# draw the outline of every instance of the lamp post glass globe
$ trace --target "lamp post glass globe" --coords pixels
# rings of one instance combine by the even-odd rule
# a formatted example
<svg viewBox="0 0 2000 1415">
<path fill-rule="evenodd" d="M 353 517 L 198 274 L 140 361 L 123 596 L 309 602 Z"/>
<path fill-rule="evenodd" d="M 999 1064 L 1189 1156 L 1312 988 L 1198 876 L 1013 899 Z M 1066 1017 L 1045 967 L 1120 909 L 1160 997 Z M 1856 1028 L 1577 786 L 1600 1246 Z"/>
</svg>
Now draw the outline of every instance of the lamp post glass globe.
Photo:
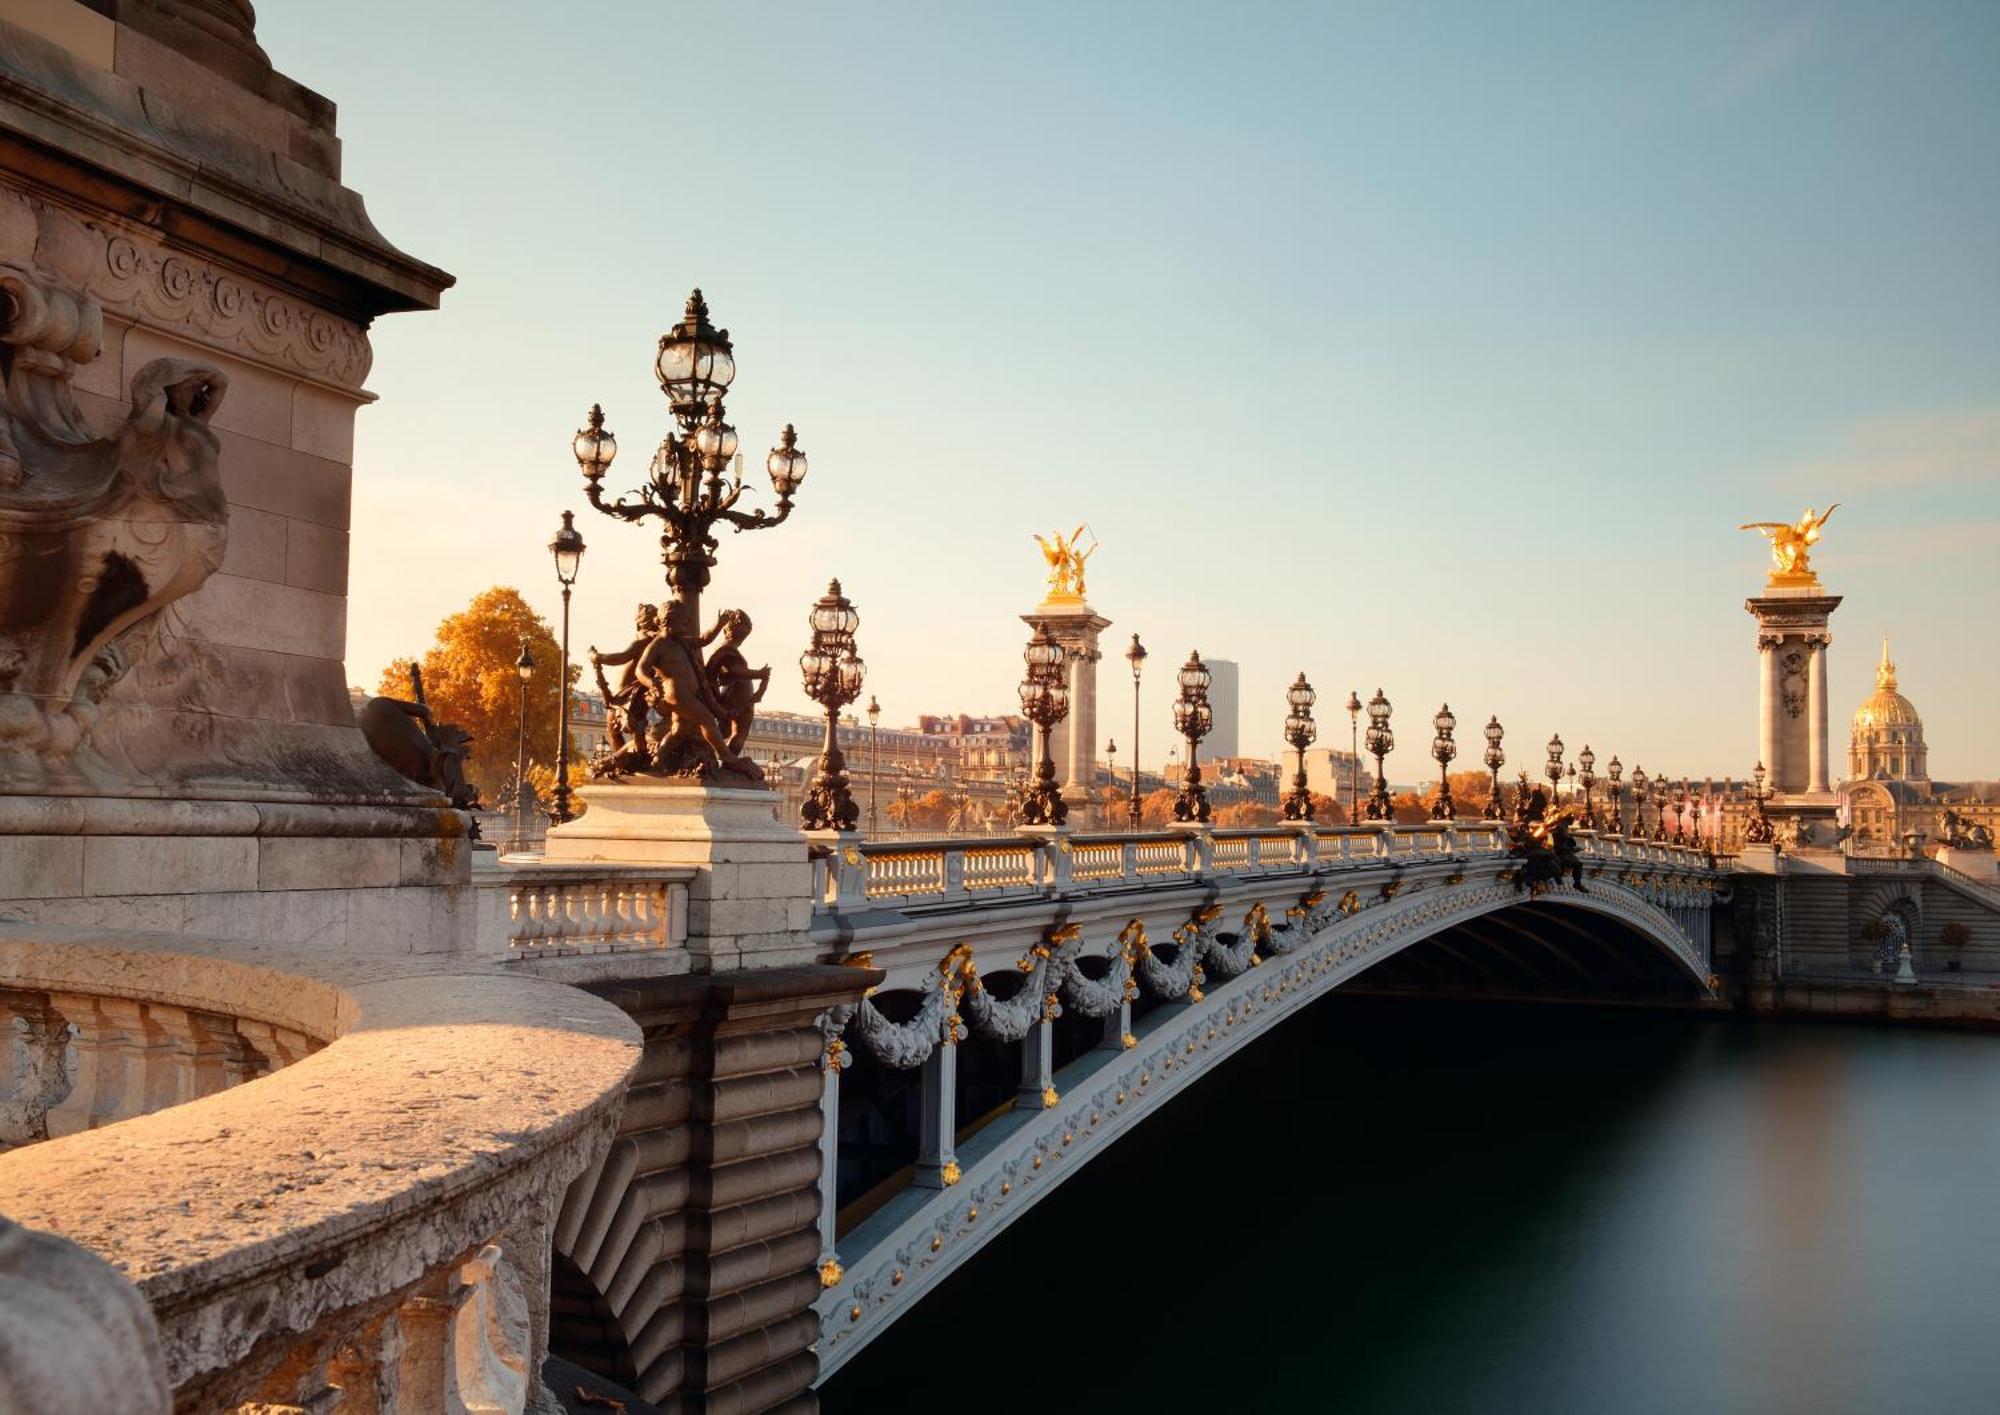
<svg viewBox="0 0 2000 1415">
<path fill-rule="evenodd" d="M 1196 651 L 1191 651 L 1188 660 L 1176 673 L 1179 694 L 1173 708 L 1173 721 L 1188 747 L 1182 786 L 1175 800 L 1174 817 L 1177 822 L 1204 824 L 1210 819 L 1210 809 L 1198 762 L 1199 743 L 1212 728 L 1213 714 L 1206 694 L 1213 678 Z"/>
<path fill-rule="evenodd" d="M 1391 726 L 1392 706 L 1380 687 L 1366 705 L 1369 723 L 1366 733 L 1367 750 L 1376 758 L 1377 769 L 1374 789 L 1367 804 L 1366 815 L 1370 821 L 1387 821 L 1393 818 L 1387 787 L 1384 764 L 1385 756 L 1394 749 L 1394 735 Z"/>
<path fill-rule="evenodd" d="M 1025 674 L 1018 691 L 1023 713 L 1036 728 L 1036 762 L 1033 776 L 1021 795 L 1017 818 L 1022 825 L 1059 827 L 1065 824 L 1068 809 L 1057 782 L 1050 744 L 1052 727 L 1066 717 L 1069 706 L 1066 668 L 1067 650 L 1051 636 L 1047 624 L 1038 624 L 1024 652 Z"/>
<path fill-rule="evenodd" d="M 1437 797 L 1431 811 L 1431 818 L 1440 821 L 1453 819 L 1455 813 L 1455 803 L 1452 798 L 1447 768 L 1458 753 L 1454 738 L 1456 718 L 1446 703 L 1433 718 L 1434 736 L 1432 754 L 1440 768 L 1440 784 Z"/>
<path fill-rule="evenodd" d="M 843 753 L 838 743 L 838 711 L 858 698 L 865 676 L 865 665 L 856 652 L 855 632 L 860 618 L 836 578 L 810 611 L 811 643 L 799 659 L 805 694 L 824 709 L 827 718 L 817 778 L 801 806 L 801 820 L 806 830 L 854 831 L 860 813 L 848 787 Z"/>
</svg>

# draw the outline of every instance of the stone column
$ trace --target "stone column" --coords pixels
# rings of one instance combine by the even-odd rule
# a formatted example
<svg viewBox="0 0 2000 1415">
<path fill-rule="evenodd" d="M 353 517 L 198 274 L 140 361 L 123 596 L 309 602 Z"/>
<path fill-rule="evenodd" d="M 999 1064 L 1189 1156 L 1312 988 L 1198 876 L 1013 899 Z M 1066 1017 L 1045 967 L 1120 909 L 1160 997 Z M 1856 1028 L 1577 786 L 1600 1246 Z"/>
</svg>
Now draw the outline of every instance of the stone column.
<svg viewBox="0 0 2000 1415">
<path fill-rule="evenodd" d="M 1780 638 L 1760 633 L 1758 640 L 1759 654 L 1759 758 L 1775 784 L 1780 778 L 1781 771 L 1779 759 L 1781 753 L 1779 724 L 1780 704 Z"/>
<path fill-rule="evenodd" d="M 1806 637 L 1810 647 L 1808 677 L 1809 742 L 1809 770 L 1808 791 L 1821 794 L 1830 792 L 1828 760 L 1828 692 L 1826 676 L 1826 651 L 1830 635 L 1821 634 Z"/>
<path fill-rule="evenodd" d="M 937 1047 L 922 1069 L 918 1145 L 913 1184 L 918 1187 L 940 1189 L 957 1182 L 959 1170 L 954 1153 L 957 1045 L 949 1037 Z"/>
</svg>

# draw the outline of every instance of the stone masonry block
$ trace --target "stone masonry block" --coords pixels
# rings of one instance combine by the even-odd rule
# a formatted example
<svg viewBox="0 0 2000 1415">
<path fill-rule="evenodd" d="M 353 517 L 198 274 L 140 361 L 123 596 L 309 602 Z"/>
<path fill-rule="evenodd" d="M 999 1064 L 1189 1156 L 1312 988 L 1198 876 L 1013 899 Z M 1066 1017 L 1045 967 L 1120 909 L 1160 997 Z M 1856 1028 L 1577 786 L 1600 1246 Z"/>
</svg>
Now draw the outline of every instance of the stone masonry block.
<svg viewBox="0 0 2000 1415">
<path fill-rule="evenodd" d="M 295 450 L 317 457 L 342 463 L 351 463 L 353 455 L 353 423 L 358 400 L 307 384 L 298 384 L 294 390 L 291 420 L 291 444 Z"/>
<path fill-rule="evenodd" d="M 286 545 L 283 580 L 293 586 L 329 594 L 344 595 L 348 587 L 349 559 L 349 536 L 344 530 L 294 518 L 286 522 Z"/>
<path fill-rule="evenodd" d="M 257 889 L 257 840 L 251 837 L 131 836 L 84 838 L 84 892 L 90 895 L 134 895 L 220 893 Z"/>
<path fill-rule="evenodd" d="M 224 431 L 220 435 L 221 448 L 219 466 L 225 492 L 232 506 L 248 506 L 344 530 L 350 521 L 351 467 Z"/>
<path fill-rule="evenodd" d="M 266 891 L 376 888 L 396 885 L 401 881 L 401 842 L 393 839 L 271 838 L 259 840 L 258 888 Z"/>
<path fill-rule="evenodd" d="M 213 643 L 274 650 L 316 659 L 340 660 L 345 656 L 345 598 L 218 572 L 183 602 L 190 629 Z"/>
<path fill-rule="evenodd" d="M 285 583 L 287 567 L 288 521 L 283 517 L 251 508 L 233 507 L 229 517 L 227 545 L 220 572 L 254 580 Z"/>
<path fill-rule="evenodd" d="M 0 843 L 0 900 L 75 897 L 83 892 L 83 839 L 79 837 L 25 837 L 10 837 Z"/>
</svg>

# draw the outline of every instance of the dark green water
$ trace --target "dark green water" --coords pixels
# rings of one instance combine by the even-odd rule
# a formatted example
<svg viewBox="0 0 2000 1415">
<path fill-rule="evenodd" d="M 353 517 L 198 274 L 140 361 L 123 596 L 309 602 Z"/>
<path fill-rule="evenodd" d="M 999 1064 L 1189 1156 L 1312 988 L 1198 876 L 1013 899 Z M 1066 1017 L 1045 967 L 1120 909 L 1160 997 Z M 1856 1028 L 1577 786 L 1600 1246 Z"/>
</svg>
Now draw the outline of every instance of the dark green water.
<svg viewBox="0 0 2000 1415">
<path fill-rule="evenodd" d="M 2000 1036 L 1712 1021 L 1639 1013 L 1394 1003 L 1333 997 L 1239 1057 L 1068 1181 L 827 1383 L 826 1411 L 1050 1411 L 1645 1412 L 2000 1412 Z"/>
</svg>

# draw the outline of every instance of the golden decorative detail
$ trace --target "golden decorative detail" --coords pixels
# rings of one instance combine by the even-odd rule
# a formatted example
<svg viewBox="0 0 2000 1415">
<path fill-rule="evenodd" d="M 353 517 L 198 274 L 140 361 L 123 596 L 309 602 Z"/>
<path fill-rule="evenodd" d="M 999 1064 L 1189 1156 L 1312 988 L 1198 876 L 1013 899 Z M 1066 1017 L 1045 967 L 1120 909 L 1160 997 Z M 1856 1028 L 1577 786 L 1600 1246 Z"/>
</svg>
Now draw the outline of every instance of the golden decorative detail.
<svg viewBox="0 0 2000 1415">
<path fill-rule="evenodd" d="M 1000 1192 L 1003 1197 L 1011 1194 L 1012 1186 L 1011 1181 L 1003 1181 Z"/>
<path fill-rule="evenodd" d="M 1053 545 L 1039 534 L 1033 535 L 1048 566 L 1048 600 L 1081 603 L 1085 593 L 1085 563 L 1098 547 L 1099 543 L 1093 531 L 1089 549 L 1080 548 L 1081 537 L 1088 529 L 1087 524 L 1080 524 L 1067 537 L 1055 531 Z"/>
<path fill-rule="evenodd" d="M 900 1267 L 892 1271 L 891 1281 L 893 1286 L 899 1286 L 904 1279 L 905 1273 Z"/>
<path fill-rule="evenodd" d="M 1052 1086 L 1045 1086 L 1042 1091 L 1041 1096 L 1044 1108 L 1055 1108 L 1060 1102 L 1059 1092 Z"/>
<path fill-rule="evenodd" d="M 1455 886 L 1464 882 L 1465 876 L 1463 871 L 1456 871 L 1445 879 L 1444 883 L 1448 886 Z"/>
<path fill-rule="evenodd" d="M 862 1307 L 858 1305 L 853 1305 L 848 1312 L 850 1322 L 859 1321 L 863 1313 Z"/>
<path fill-rule="evenodd" d="M 1287 908 L 1286 913 L 1288 918 L 1303 918 L 1323 902 L 1326 896 L 1324 889 L 1316 889 L 1301 898 L 1298 904 Z"/>
<path fill-rule="evenodd" d="M 946 1187 L 955 1186 L 960 1180 L 962 1176 L 960 1168 L 956 1161 L 945 1163 L 940 1172 L 940 1178 Z"/>
<path fill-rule="evenodd" d="M 1758 531 L 1770 541 L 1773 566 L 1768 578 L 1769 585 L 1776 587 L 1816 586 L 1819 581 L 1809 562 L 1810 548 L 1820 540 L 1822 527 L 1840 503 L 1834 503 L 1823 513 L 1816 513 L 1810 505 L 1796 523 L 1778 522 L 1745 523 L 1738 529 Z"/>
<path fill-rule="evenodd" d="M 1139 1086 L 1143 1089 L 1150 1083 L 1150 1071 L 1142 1071 L 1139 1081 Z"/>
<path fill-rule="evenodd" d="M 1338 905 L 1339 912 L 1345 916 L 1350 916 L 1359 911 L 1361 905 L 1357 892 L 1350 889 L 1343 893 Z"/>
<path fill-rule="evenodd" d="M 1073 853 L 1073 845 L 1067 836 L 1059 836 L 1056 841 L 1056 847 L 1060 853 L 1069 854 Z"/>
<path fill-rule="evenodd" d="M 1115 1093 L 1115 1104 L 1123 1106 L 1127 1098 L 1127 1093 L 1122 1090 Z"/>
<path fill-rule="evenodd" d="M 1069 1131 L 1065 1131 L 1061 1142 L 1064 1147 L 1071 1145 L 1074 1139 L 1074 1133 Z"/>
<path fill-rule="evenodd" d="M 838 1284 L 844 1275 L 844 1269 L 836 1258 L 828 1257 L 819 1264 L 818 1272 L 822 1288 L 830 1288 Z"/>
<path fill-rule="evenodd" d="M 837 1072 L 842 1068 L 841 1057 L 845 1055 L 847 1049 L 843 1040 L 837 1037 L 828 1041 L 821 1069 Z"/>
<path fill-rule="evenodd" d="M 874 957 L 872 952 L 864 951 L 852 954 L 837 961 L 843 966 L 862 969 L 874 969 Z"/>
<path fill-rule="evenodd" d="M 1043 1156 L 1038 1154 L 1032 1158 L 1032 1168 L 1038 1171 L 1043 1167 Z"/>
<path fill-rule="evenodd" d="M 969 1206 L 966 1213 L 966 1220 L 968 1223 L 976 1221 L 979 1215 L 979 1208 L 976 1206 Z"/>
<path fill-rule="evenodd" d="M 1046 946 L 1052 948 L 1079 939 L 1082 934 L 1081 924 L 1072 922 L 1050 928 L 1046 931 L 1044 941 Z"/>
<path fill-rule="evenodd" d="M 1399 878 L 1393 878 L 1380 885 L 1380 894 L 1385 900 L 1392 899 L 1399 893 L 1403 886 L 1403 881 Z"/>
<path fill-rule="evenodd" d="M 849 846 L 842 851 L 842 857 L 846 864 L 852 867 L 860 867 L 863 862 L 863 858 L 857 847 Z"/>
<path fill-rule="evenodd" d="M 941 1249 L 943 1245 L 943 1238 L 939 1235 L 934 1235 L 930 1243 L 931 1251 L 935 1253 Z"/>
<path fill-rule="evenodd" d="M 1123 1048 L 1128 1050 L 1136 1047 L 1137 1040 L 1135 1035 L 1129 1032 L 1125 1032 L 1121 1039 Z"/>
</svg>

